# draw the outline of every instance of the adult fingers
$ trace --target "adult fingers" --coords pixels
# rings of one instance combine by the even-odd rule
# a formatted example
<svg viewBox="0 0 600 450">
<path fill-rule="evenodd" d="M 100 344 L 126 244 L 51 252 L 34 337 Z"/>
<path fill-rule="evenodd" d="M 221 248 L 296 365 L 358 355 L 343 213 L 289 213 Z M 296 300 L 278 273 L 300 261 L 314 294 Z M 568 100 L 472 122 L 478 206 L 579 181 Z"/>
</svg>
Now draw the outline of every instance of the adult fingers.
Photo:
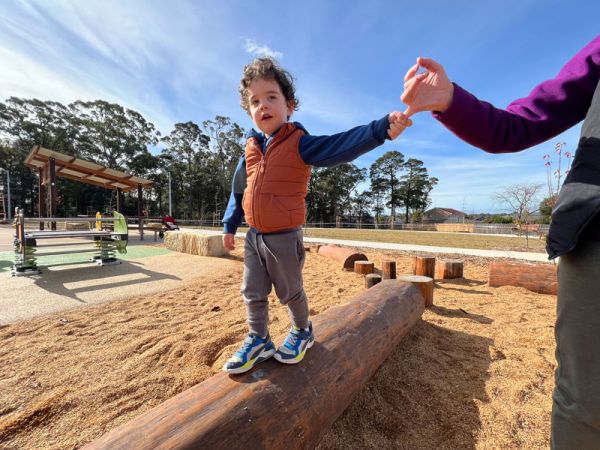
<svg viewBox="0 0 600 450">
<path fill-rule="evenodd" d="M 436 72 L 444 71 L 443 66 L 434 60 L 430 58 L 419 57 L 417 60 L 417 64 L 429 71 Z"/>
<path fill-rule="evenodd" d="M 419 68 L 419 64 L 415 64 L 407 71 L 404 78 L 404 82 L 406 82 L 410 79 L 415 75 Z"/>
</svg>

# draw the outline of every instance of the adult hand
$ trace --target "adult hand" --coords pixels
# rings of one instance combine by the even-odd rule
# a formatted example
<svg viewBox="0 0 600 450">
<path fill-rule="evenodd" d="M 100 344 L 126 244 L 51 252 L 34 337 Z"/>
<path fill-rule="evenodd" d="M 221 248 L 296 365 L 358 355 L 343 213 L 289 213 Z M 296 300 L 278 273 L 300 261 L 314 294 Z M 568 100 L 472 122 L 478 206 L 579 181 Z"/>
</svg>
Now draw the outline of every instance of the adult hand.
<svg viewBox="0 0 600 450">
<path fill-rule="evenodd" d="M 403 132 L 405 128 L 412 125 L 412 121 L 405 113 L 395 111 L 389 114 L 388 118 L 389 122 L 389 127 L 387 131 L 389 137 L 392 141 L 399 136 Z"/>
<path fill-rule="evenodd" d="M 235 249 L 235 243 L 234 234 L 230 233 L 226 233 L 224 234 L 223 235 L 223 245 L 227 250 L 231 251 Z"/>
<path fill-rule="evenodd" d="M 409 116 L 422 111 L 433 111 L 442 112 L 446 111 L 450 104 L 452 99 L 454 86 L 448 78 L 442 65 L 432 59 L 419 57 L 416 64 L 409 69 L 406 74 L 404 80 L 404 91 L 400 98 L 407 106 L 405 113 Z M 419 67 L 423 67 L 427 72 L 417 74 Z"/>
</svg>

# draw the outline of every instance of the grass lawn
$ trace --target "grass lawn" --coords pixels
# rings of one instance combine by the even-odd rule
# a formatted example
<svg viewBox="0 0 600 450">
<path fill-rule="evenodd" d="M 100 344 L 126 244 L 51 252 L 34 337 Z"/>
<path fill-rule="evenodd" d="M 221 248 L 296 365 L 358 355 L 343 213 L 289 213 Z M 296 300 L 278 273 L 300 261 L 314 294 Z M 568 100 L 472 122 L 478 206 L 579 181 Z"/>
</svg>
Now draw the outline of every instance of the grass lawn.
<svg viewBox="0 0 600 450">
<path fill-rule="evenodd" d="M 462 248 L 517 251 L 545 252 L 545 240 L 530 236 L 527 244 L 525 237 L 509 237 L 463 233 L 429 232 L 390 230 L 342 229 L 305 228 L 304 237 L 354 240 L 420 245 Z M 245 232 L 248 228 L 239 228 L 238 232 Z"/>
</svg>

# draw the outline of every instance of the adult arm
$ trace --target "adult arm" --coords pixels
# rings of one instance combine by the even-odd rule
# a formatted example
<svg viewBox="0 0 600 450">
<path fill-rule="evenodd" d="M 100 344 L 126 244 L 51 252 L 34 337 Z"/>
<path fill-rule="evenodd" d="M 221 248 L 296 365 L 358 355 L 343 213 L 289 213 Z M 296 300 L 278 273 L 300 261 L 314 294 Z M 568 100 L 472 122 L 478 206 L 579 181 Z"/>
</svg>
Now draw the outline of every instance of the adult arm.
<svg viewBox="0 0 600 450">
<path fill-rule="evenodd" d="M 600 78 L 600 35 L 588 44 L 566 63 L 555 78 L 545 81 L 534 88 L 528 96 L 514 101 L 505 109 L 499 109 L 487 102 L 481 101 L 457 84 L 452 84 L 453 91 L 449 106 L 442 112 L 433 112 L 433 116 L 459 137 L 469 143 L 489 152 L 496 153 L 519 151 L 545 141 L 557 135 L 584 119 L 589 108 L 593 94 Z M 427 94 L 426 85 L 418 95 Z M 415 75 L 423 80 L 423 74 Z"/>
</svg>

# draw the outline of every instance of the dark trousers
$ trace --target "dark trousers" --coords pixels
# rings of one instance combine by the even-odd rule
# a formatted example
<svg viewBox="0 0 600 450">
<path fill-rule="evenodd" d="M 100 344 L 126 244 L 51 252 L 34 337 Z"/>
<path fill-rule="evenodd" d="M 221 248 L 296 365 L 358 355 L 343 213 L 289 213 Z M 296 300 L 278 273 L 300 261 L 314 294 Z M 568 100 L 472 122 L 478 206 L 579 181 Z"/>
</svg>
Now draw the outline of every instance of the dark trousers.
<svg viewBox="0 0 600 450">
<path fill-rule="evenodd" d="M 553 399 L 552 422 L 552 449 L 600 449 L 600 242 L 584 241 L 579 244 L 576 249 L 560 258 L 558 273 L 559 280 L 556 329 L 556 356 L 558 364 L 556 372 L 556 383 Z"/>
</svg>

